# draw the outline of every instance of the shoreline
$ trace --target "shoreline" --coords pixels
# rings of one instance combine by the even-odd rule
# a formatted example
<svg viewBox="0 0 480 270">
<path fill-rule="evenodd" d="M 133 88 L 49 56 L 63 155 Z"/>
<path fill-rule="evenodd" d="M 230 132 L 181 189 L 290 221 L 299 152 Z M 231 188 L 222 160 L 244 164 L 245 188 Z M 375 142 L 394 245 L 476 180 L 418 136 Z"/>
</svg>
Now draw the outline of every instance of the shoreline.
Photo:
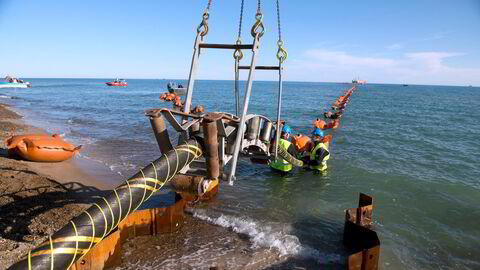
<svg viewBox="0 0 480 270">
<path fill-rule="evenodd" d="M 27 165 L 30 169 L 38 174 L 52 179 L 60 183 L 77 182 L 81 184 L 95 187 L 101 189 L 110 189 L 116 186 L 115 180 L 124 180 L 120 176 L 109 170 L 105 166 L 101 164 L 76 155 L 76 156 L 62 162 L 55 163 L 41 162 L 34 162 L 22 160 L 16 160 Z M 6 129 L 0 131 L 0 137 L 2 141 L 2 147 L 6 147 L 3 141 L 10 136 L 21 134 L 28 134 L 32 133 L 41 134 L 48 134 L 43 128 L 31 125 L 26 123 L 25 118 L 14 110 L 12 105 L 4 104 L 0 103 L 0 123 L 8 122 Z"/>
<path fill-rule="evenodd" d="M 0 104 L 0 137 L 1 141 L 0 152 L 0 210 L 1 214 L 0 219 L 0 269 L 4 269 L 20 259 L 32 248 L 45 241 L 48 236 L 61 228 L 90 205 L 100 195 L 107 189 L 114 186 L 113 182 L 103 181 L 113 174 L 92 161 L 77 157 L 58 163 L 37 163 L 8 157 L 8 152 L 4 143 L 5 138 L 15 135 L 29 133 L 45 134 L 44 129 L 26 124 L 24 118 L 13 110 L 9 104 Z"/>
<path fill-rule="evenodd" d="M 74 217 L 81 213 L 95 199 L 94 197 L 102 193 L 103 185 L 98 181 L 92 180 L 91 176 L 76 166 L 73 162 L 67 163 L 58 163 L 53 166 L 49 163 L 38 164 L 8 157 L 8 152 L 3 140 L 10 136 L 26 132 L 33 133 L 45 133 L 42 129 L 25 124 L 22 116 L 12 111 L 10 105 L 0 104 L 0 137 L 2 144 L 0 148 L 0 210 L 1 214 L 0 219 L 0 269 L 4 269 L 20 259 L 32 248 L 45 241 L 49 235 L 60 229 Z"/>
<path fill-rule="evenodd" d="M 22 258 L 31 249 L 47 240 L 49 235 L 54 233 L 83 211 L 109 188 L 113 188 L 119 184 L 105 180 L 115 174 L 101 164 L 78 156 L 59 163 L 40 163 L 8 158 L 4 139 L 14 135 L 30 133 L 46 134 L 43 129 L 26 124 L 22 116 L 12 110 L 10 105 L 0 103 L 0 138 L 2 142 L 0 149 L 0 212 L 9 214 L 0 216 L 0 270 L 5 269 Z M 186 214 L 181 229 L 174 233 L 148 237 L 137 237 L 128 239 L 122 252 L 122 263 L 116 267 L 120 269 L 132 269 L 149 265 L 164 268 L 179 264 L 202 268 L 229 269 L 255 269 L 269 267 L 285 261 L 288 257 L 280 256 L 268 249 L 253 250 L 247 236 L 239 235 L 230 228 L 221 227 L 195 217 L 191 214 Z M 182 245 L 185 241 L 199 250 L 212 250 L 203 255 L 209 257 L 206 263 L 191 247 Z M 159 245 L 167 247 L 168 251 L 158 252 Z M 217 250 L 223 250 L 224 254 L 217 258 Z M 224 241 L 215 241 L 220 237 Z M 114 175 L 117 179 L 122 176 Z"/>
</svg>

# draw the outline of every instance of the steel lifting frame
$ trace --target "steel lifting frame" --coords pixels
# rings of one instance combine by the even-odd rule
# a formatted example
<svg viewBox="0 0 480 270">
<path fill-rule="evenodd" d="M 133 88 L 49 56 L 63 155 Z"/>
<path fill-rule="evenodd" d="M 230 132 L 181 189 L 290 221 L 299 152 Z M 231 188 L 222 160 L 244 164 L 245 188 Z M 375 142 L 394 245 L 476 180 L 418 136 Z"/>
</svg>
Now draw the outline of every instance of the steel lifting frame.
<svg viewBox="0 0 480 270">
<path fill-rule="evenodd" d="M 229 183 L 231 186 L 235 178 L 235 174 L 238 157 L 245 131 L 245 124 L 253 80 L 253 75 L 255 71 L 256 57 L 259 50 L 259 36 L 254 37 L 253 44 L 213 44 L 203 43 L 203 38 L 198 32 L 197 34 L 194 47 L 189 75 L 185 104 L 184 109 L 184 113 L 189 113 L 190 111 L 192 101 L 193 91 L 197 67 L 201 50 L 201 48 L 224 49 L 252 49 L 251 65 L 243 68 L 249 68 L 249 73 L 245 93 L 243 109 L 238 128 L 233 156 L 232 167 L 228 177 Z M 225 143 L 221 143 L 222 147 Z"/>
</svg>

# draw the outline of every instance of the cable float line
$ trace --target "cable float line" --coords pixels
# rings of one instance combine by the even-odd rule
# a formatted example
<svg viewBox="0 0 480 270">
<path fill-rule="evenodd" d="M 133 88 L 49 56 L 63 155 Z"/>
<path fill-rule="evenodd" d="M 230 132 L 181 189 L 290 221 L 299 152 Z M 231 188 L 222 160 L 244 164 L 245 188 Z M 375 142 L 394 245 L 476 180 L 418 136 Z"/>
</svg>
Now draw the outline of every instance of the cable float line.
<svg viewBox="0 0 480 270">
<path fill-rule="evenodd" d="M 104 197 L 98 199 L 98 201 L 54 234 L 45 242 L 33 249 L 20 261 L 8 268 L 9 270 L 26 269 L 67 269 L 118 226 L 130 213 L 134 211 L 180 171 L 194 160 L 202 155 L 202 149 L 196 140 L 189 140 L 179 145 L 148 165 Z"/>
</svg>

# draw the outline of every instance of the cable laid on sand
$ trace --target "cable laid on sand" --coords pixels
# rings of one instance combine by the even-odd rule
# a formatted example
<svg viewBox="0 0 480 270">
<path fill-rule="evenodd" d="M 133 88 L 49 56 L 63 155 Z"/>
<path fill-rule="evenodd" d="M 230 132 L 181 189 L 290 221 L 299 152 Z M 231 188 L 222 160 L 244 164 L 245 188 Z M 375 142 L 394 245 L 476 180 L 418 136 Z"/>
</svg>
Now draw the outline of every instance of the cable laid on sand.
<svg viewBox="0 0 480 270">
<path fill-rule="evenodd" d="M 195 159 L 203 154 L 199 144 L 194 140 L 189 140 L 188 142 L 181 144 L 147 166 L 124 183 L 113 190 L 107 195 L 103 197 L 61 229 L 49 237 L 49 241 L 43 243 L 29 252 L 25 258 L 11 266 L 7 269 L 69 269 L 75 261 L 79 259 L 117 227 L 120 222 L 147 200 L 176 174 Z"/>
</svg>

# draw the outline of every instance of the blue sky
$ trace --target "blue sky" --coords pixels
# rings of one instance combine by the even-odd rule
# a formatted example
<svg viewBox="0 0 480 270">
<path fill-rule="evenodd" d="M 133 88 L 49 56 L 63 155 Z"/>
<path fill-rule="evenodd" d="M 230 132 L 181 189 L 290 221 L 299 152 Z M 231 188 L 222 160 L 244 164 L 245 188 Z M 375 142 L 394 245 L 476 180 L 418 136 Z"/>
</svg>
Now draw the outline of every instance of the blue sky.
<svg viewBox="0 0 480 270">
<path fill-rule="evenodd" d="M 380 0 L 310 1 L 281 0 L 282 33 L 290 56 L 285 64 L 285 79 L 295 81 L 345 82 L 355 78 L 381 83 L 480 85 L 480 0 L 413 0 L 391 1 Z M 20 77 L 117 78 L 187 78 L 196 28 L 208 0 L 142 1 L 84 0 L 80 1 L 50 0 L 0 0 L 0 74 L 14 74 Z M 213 0 L 207 43 L 234 43 L 237 35 L 240 1 Z M 201 54 L 198 77 L 204 79 L 230 79 L 234 78 L 232 51 L 208 50 Z M 259 64 L 277 64 L 275 57 L 277 34 L 275 0 L 262 1 L 267 32 L 261 42 Z M 245 44 L 251 42 L 250 30 L 256 9 L 256 0 L 246 0 L 242 35 Z M 275 80 L 275 72 L 257 72 L 256 79 Z M 248 64 L 250 55 L 246 53 L 242 64 Z"/>
</svg>

